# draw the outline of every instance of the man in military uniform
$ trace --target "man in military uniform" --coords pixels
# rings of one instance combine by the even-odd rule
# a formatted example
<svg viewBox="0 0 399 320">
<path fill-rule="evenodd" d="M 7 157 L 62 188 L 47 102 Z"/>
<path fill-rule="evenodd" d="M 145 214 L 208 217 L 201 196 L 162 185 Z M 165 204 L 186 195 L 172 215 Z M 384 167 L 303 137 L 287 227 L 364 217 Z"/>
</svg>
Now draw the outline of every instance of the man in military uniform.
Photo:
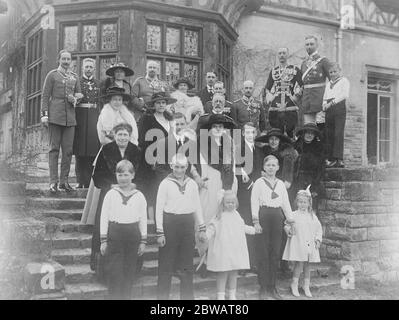
<svg viewBox="0 0 399 320">
<path fill-rule="evenodd" d="M 264 91 L 264 97 L 266 102 L 269 107 L 268 112 L 269 123 L 272 128 L 277 128 L 284 132 L 291 138 L 293 138 L 295 129 L 298 123 L 298 109 L 297 102 L 301 94 L 302 80 L 301 72 L 299 68 L 288 64 L 289 49 L 284 47 L 278 49 L 279 65 L 273 68 L 270 72 Z"/>
<path fill-rule="evenodd" d="M 212 71 L 210 71 L 206 73 L 206 87 L 201 90 L 198 95 L 200 98 L 204 106 L 208 101 L 212 101 L 214 92 L 214 87 L 215 83 L 217 80 L 217 76 L 216 72 Z"/>
<path fill-rule="evenodd" d="M 256 128 L 258 133 L 264 131 L 266 127 L 265 124 L 265 114 L 264 109 L 260 101 L 253 97 L 254 85 L 252 81 L 248 80 L 244 82 L 244 95 L 233 103 L 231 111 L 231 116 L 241 129 L 245 125 L 243 124 L 250 122 L 254 124 Z"/>
<path fill-rule="evenodd" d="M 150 102 L 153 94 L 159 92 L 168 90 L 168 83 L 159 79 L 159 70 L 158 64 L 154 61 L 148 61 L 146 68 L 146 75 L 136 79 L 133 85 L 132 92 L 136 95 L 133 99 L 134 114 L 136 122 L 138 123 L 146 108 L 148 103 Z"/>
<path fill-rule="evenodd" d="M 215 96 L 216 94 L 223 95 L 225 98 L 225 103 L 223 113 L 229 116 L 231 116 L 232 102 L 230 102 L 227 98 L 226 94 L 226 90 L 222 81 L 216 81 L 213 88 L 214 94 Z M 212 94 L 212 99 L 206 102 L 205 106 L 204 104 L 204 109 L 205 113 L 211 113 L 211 112 L 213 108 L 213 96 Z"/>
<path fill-rule="evenodd" d="M 302 105 L 304 117 L 304 123 L 308 123 L 310 122 L 315 123 L 316 119 L 316 114 L 322 110 L 323 99 L 326 83 L 326 78 L 330 79 L 329 70 L 331 63 L 327 58 L 320 55 L 317 50 L 318 48 L 318 39 L 314 36 L 307 36 L 305 39 L 305 47 L 309 56 L 302 64 L 301 68 L 304 87 L 302 99 Z"/>
<path fill-rule="evenodd" d="M 98 152 L 100 145 L 97 132 L 97 123 L 100 111 L 99 99 L 100 93 L 100 82 L 94 78 L 94 74 L 96 62 L 94 59 L 88 58 L 83 60 L 83 74 L 80 80 L 80 84 L 83 96 L 76 108 L 76 120 L 77 124 L 75 130 L 74 148 L 73 148 L 76 161 L 75 165 L 76 177 L 77 175 L 78 188 L 88 188 L 90 182 L 93 162 Z"/>
<path fill-rule="evenodd" d="M 69 184 L 68 179 L 73 151 L 73 145 L 76 122 L 75 112 L 75 108 L 79 100 L 82 96 L 78 76 L 69 69 L 71 62 L 71 53 L 63 49 L 58 55 L 59 65 L 57 69 L 50 71 L 46 77 L 42 91 L 41 114 L 41 121 L 49 130 L 49 159 L 50 181 L 50 192 L 55 193 L 60 189 L 67 191 L 73 190 Z M 58 179 L 58 162 L 60 146 L 62 150 L 61 170 L 60 179 Z M 58 187 L 58 180 L 60 183 Z"/>
</svg>

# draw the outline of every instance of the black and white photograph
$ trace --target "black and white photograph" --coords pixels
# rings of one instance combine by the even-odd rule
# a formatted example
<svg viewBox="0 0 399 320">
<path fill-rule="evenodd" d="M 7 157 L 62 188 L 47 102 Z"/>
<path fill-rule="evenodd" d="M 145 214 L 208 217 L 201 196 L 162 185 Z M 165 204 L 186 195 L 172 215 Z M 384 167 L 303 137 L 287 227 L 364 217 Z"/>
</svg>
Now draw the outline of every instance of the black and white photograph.
<svg viewBox="0 0 399 320">
<path fill-rule="evenodd" d="M 399 300 L 399 0 L 0 0 L 0 300 L 122 300 L 143 301 L 133 307 L 147 319 L 206 317 L 210 315 L 242 316 L 255 314 L 254 300 L 266 309 L 268 301 L 365 300 Z"/>
</svg>

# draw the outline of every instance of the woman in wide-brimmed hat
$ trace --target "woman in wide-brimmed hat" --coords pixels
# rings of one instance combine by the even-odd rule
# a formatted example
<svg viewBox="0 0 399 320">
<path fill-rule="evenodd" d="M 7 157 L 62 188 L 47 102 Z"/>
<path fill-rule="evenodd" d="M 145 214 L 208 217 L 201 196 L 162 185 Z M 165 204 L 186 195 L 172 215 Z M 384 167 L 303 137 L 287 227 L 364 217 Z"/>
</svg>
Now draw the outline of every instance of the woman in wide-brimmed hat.
<svg viewBox="0 0 399 320">
<path fill-rule="evenodd" d="M 146 196 L 150 216 L 153 216 L 153 208 L 155 207 L 156 193 L 160 182 L 151 165 L 146 160 L 145 156 L 147 148 L 157 142 L 158 138 L 166 138 L 173 130 L 172 122 L 173 118 L 171 114 L 167 112 L 167 106 L 177 101 L 171 97 L 167 92 L 159 92 L 153 94 L 151 100 L 147 104 L 148 108 L 146 112 L 141 118 L 139 122 L 139 146 L 142 151 L 141 168 L 137 175 L 138 183 Z M 149 130 L 153 130 L 155 134 L 150 141 L 146 141 L 146 135 Z M 156 136 L 157 133 L 163 136 Z"/>
<path fill-rule="evenodd" d="M 205 222 L 207 225 L 218 213 L 222 190 L 232 190 L 235 194 L 237 193 L 238 185 L 234 172 L 234 142 L 230 135 L 229 130 L 235 127 L 234 121 L 229 117 L 222 114 L 212 114 L 201 128 L 208 130 L 209 136 L 202 135 L 197 138 L 197 150 L 199 150 L 197 157 L 197 163 L 194 170 L 191 172 L 200 188 L 200 199 Z M 197 246 L 203 258 L 201 261 L 205 261 L 206 248 L 198 241 Z M 201 274 L 204 278 L 206 274 L 206 268 L 202 265 Z"/>
<path fill-rule="evenodd" d="M 169 107 L 173 113 L 182 113 L 185 117 L 188 123 L 188 127 L 195 130 L 197 126 L 200 115 L 204 114 L 204 109 L 201 101 L 199 97 L 190 95 L 189 96 L 188 91 L 195 87 L 188 78 L 182 77 L 177 80 L 173 85 L 176 90 L 170 95 L 178 101 Z"/>
<path fill-rule="evenodd" d="M 318 197 L 324 193 L 324 189 L 321 182 L 323 176 L 325 156 L 324 147 L 321 141 L 319 140 L 320 132 L 317 126 L 312 123 L 308 123 L 298 130 L 296 134 L 298 138 L 294 145 L 295 148 L 299 155 L 295 165 L 294 176 L 294 180 L 291 192 L 290 193 L 291 198 L 293 199 L 298 191 L 306 189 L 311 184 L 310 190 L 313 198 L 313 207 L 317 214 Z"/>
<path fill-rule="evenodd" d="M 116 87 L 123 88 L 127 94 L 133 95 L 132 88 L 130 83 L 127 78 L 134 75 L 134 71 L 125 64 L 121 62 L 111 65 L 105 72 L 108 77 L 104 82 L 102 89 L 102 95 L 106 95 L 107 90 L 112 87 Z M 133 112 L 133 108 L 132 97 L 131 99 L 124 101 L 126 105 L 131 112 Z"/>
</svg>

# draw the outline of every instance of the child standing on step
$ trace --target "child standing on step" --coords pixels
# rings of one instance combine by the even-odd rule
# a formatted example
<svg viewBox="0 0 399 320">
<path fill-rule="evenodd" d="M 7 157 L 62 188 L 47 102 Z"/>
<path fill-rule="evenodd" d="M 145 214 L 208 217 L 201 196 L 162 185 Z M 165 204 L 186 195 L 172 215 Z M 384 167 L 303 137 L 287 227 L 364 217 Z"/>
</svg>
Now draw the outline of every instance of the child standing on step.
<svg viewBox="0 0 399 320">
<path fill-rule="evenodd" d="M 234 192 L 230 190 L 224 192 L 221 212 L 212 220 L 207 228 L 207 236 L 209 240 L 207 263 L 207 269 L 217 273 L 217 300 L 225 300 L 226 282 L 228 289 L 228 298 L 231 300 L 236 300 L 237 275 L 239 270 L 245 270 L 250 269 L 248 249 L 246 238 L 246 234 L 255 234 L 255 228 L 250 226 L 245 225 L 244 221 L 236 210 L 238 206 L 238 200 Z"/>
<path fill-rule="evenodd" d="M 296 199 L 298 210 L 293 212 L 294 226 L 286 225 L 284 228 L 287 234 L 288 238 L 283 256 L 283 260 L 294 262 L 293 279 L 292 277 L 291 290 L 293 295 L 299 298 L 298 286 L 300 274 L 303 270 L 304 276 L 303 289 L 307 297 L 312 297 L 310 290 L 310 263 L 315 263 L 320 262 L 319 250 L 322 239 L 322 227 L 317 217 L 312 209 L 312 198 L 309 187 L 305 190 L 300 190 L 297 194 Z"/>
<path fill-rule="evenodd" d="M 131 294 L 138 257 L 144 253 L 147 236 L 147 204 L 144 195 L 136 189 L 136 186 L 132 183 L 135 173 L 134 165 L 128 160 L 121 160 L 116 167 L 116 176 L 118 185 L 109 191 L 106 195 L 102 206 L 100 228 L 101 240 L 101 254 L 105 256 L 106 272 L 108 281 L 109 293 L 111 299 L 131 299 Z"/>
</svg>

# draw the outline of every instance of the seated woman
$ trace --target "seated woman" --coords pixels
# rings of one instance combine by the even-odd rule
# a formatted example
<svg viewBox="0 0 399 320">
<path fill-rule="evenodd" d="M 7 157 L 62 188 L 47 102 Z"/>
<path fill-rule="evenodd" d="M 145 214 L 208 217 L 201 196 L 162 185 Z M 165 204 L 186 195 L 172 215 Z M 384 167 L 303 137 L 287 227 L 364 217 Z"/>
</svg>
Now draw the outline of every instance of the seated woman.
<svg viewBox="0 0 399 320">
<path fill-rule="evenodd" d="M 199 97 L 195 96 L 188 96 L 188 90 L 190 90 L 194 87 L 190 80 L 186 78 L 180 78 L 173 85 L 176 90 L 171 93 L 171 97 L 177 100 L 174 104 L 169 107 L 175 113 L 179 112 L 185 115 L 189 128 L 196 129 L 198 121 L 200 115 L 204 114 L 204 109 L 201 101 Z"/>
<path fill-rule="evenodd" d="M 94 185 L 101 190 L 96 211 L 92 242 L 91 263 L 90 263 L 92 270 L 96 270 L 97 265 L 96 261 L 97 257 L 100 252 L 100 227 L 101 211 L 102 205 L 105 195 L 110 189 L 112 185 L 117 183 L 115 172 L 118 162 L 124 159 L 129 160 L 137 169 L 140 157 L 140 152 L 137 146 L 131 143 L 132 127 L 126 123 L 121 123 L 113 128 L 114 138 L 115 140 L 103 146 L 98 156 L 94 170 L 93 177 Z"/>
</svg>

